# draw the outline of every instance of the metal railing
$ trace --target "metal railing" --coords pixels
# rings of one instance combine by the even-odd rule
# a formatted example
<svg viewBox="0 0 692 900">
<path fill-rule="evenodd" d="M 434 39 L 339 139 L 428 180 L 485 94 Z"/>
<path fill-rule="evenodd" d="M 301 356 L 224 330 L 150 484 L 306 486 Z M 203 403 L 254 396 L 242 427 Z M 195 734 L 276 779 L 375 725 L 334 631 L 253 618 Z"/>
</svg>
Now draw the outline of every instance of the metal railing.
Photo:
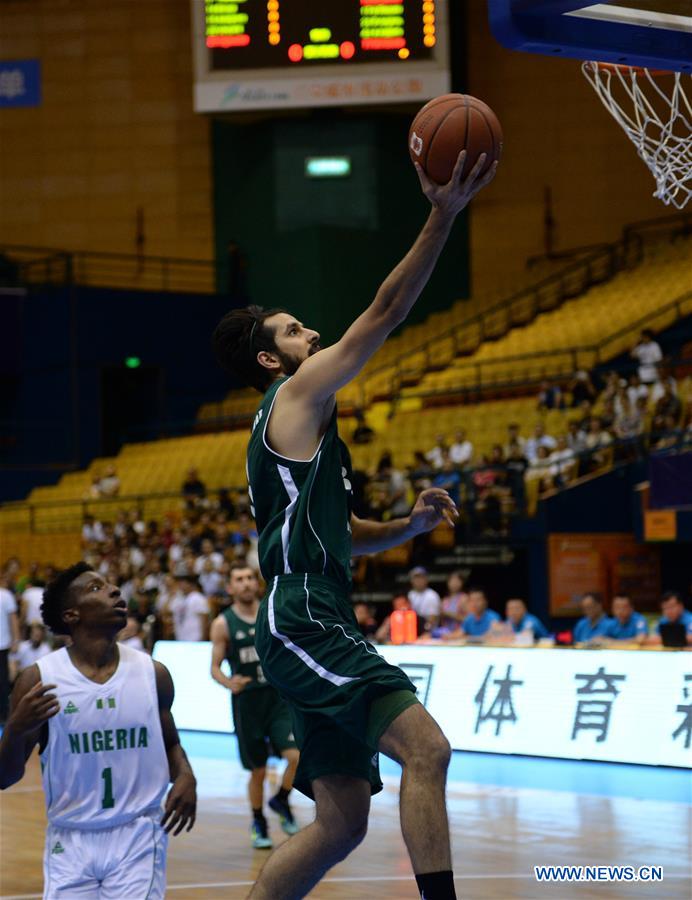
<svg viewBox="0 0 692 900">
<path fill-rule="evenodd" d="M 72 284 L 84 286 L 171 292 L 214 293 L 216 273 L 214 261 L 187 258 L 93 251 L 66 251 L 60 249 L 9 244 L 0 244 L 0 253 L 13 268 L 14 274 L 9 276 L 7 264 L 4 269 L 4 281 L 13 277 L 17 285 L 58 287 Z"/>
<path fill-rule="evenodd" d="M 634 267 L 642 261 L 646 242 L 666 235 L 671 242 L 692 233 L 692 215 L 683 214 L 642 221 L 625 227 L 619 241 L 586 249 L 583 255 L 570 264 L 538 282 L 500 301 L 489 309 L 471 316 L 402 353 L 394 362 L 383 363 L 367 372 L 361 382 L 361 406 L 381 394 L 381 387 L 370 397 L 368 386 L 385 372 L 392 371 L 385 394 L 394 398 L 406 383 L 439 366 L 440 345 L 450 341 L 452 358 L 474 353 L 484 341 L 500 339 L 512 329 L 530 323 L 538 314 L 552 310 L 596 285 L 606 282 L 624 269 Z M 564 352 L 578 352 L 581 348 L 565 348 Z M 504 360 L 517 361 L 518 357 Z"/>
</svg>

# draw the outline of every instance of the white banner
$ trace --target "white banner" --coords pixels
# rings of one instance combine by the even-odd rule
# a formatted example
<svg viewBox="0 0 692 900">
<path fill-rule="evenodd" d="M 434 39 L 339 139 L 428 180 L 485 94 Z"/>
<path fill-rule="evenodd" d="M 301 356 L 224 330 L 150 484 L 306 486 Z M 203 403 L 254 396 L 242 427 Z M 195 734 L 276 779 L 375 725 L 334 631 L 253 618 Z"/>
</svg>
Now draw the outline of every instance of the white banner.
<svg viewBox="0 0 692 900">
<path fill-rule="evenodd" d="M 390 662 L 401 666 L 418 687 L 419 697 L 439 723 L 454 749 L 512 754 L 692 767 L 692 654 L 684 652 L 446 647 L 414 645 L 380 647 L 381 654 Z M 210 676 L 211 644 L 158 642 L 153 655 L 170 669 L 177 690 L 173 711 L 178 728 L 231 732 L 230 694 L 213 681 Z"/>
</svg>

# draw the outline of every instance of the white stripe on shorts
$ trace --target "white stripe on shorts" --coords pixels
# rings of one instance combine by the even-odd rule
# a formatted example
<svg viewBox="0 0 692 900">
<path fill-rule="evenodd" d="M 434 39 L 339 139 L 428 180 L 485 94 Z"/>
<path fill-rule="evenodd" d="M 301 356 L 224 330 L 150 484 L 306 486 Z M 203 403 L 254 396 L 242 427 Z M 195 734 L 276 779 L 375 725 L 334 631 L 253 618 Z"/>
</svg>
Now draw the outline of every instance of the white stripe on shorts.
<svg viewBox="0 0 692 900">
<path fill-rule="evenodd" d="M 268 600 L 268 620 L 272 635 L 283 643 L 286 648 L 297 655 L 306 665 L 322 678 L 338 686 L 344 685 L 358 679 L 358 677 L 341 676 L 327 670 L 315 660 L 304 650 L 293 643 L 287 636 L 280 633 L 276 627 L 274 604 L 274 597 L 278 583 L 278 576 L 276 576 Z"/>
</svg>

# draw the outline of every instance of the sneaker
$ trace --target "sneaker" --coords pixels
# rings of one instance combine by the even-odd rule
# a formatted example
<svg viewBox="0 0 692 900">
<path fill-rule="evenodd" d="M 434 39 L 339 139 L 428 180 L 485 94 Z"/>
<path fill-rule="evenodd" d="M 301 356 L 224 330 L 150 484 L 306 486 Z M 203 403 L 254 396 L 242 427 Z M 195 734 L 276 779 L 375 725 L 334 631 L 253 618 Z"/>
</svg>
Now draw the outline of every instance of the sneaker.
<svg viewBox="0 0 692 900">
<path fill-rule="evenodd" d="M 293 814 L 288 803 L 281 800 L 277 795 L 270 799 L 268 804 L 270 809 L 276 813 L 279 817 L 280 823 L 283 830 L 286 834 L 291 835 L 298 832 L 299 828 L 295 821 Z"/>
<path fill-rule="evenodd" d="M 252 847 L 256 849 L 272 849 L 273 843 L 268 834 L 267 822 L 254 819 L 251 828 L 251 839 Z"/>
</svg>

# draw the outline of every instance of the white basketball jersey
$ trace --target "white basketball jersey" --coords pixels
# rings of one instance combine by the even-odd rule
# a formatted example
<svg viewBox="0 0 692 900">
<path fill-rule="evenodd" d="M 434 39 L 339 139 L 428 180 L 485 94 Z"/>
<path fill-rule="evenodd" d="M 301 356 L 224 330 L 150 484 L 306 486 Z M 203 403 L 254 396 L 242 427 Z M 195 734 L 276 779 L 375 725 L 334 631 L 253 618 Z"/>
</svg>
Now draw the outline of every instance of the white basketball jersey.
<svg viewBox="0 0 692 900">
<path fill-rule="evenodd" d="M 48 742 L 41 756 L 42 775 L 49 823 L 57 826 L 89 830 L 118 826 L 145 814 L 159 811 L 169 780 L 169 770 L 160 721 L 154 664 L 149 655 L 119 644 L 119 665 L 110 679 L 102 686 L 85 677 L 72 663 L 66 648 L 51 653 L 37 661 L 43 684 L 55 684 L 61 711 L 48 721 Z"/>
</svg>

